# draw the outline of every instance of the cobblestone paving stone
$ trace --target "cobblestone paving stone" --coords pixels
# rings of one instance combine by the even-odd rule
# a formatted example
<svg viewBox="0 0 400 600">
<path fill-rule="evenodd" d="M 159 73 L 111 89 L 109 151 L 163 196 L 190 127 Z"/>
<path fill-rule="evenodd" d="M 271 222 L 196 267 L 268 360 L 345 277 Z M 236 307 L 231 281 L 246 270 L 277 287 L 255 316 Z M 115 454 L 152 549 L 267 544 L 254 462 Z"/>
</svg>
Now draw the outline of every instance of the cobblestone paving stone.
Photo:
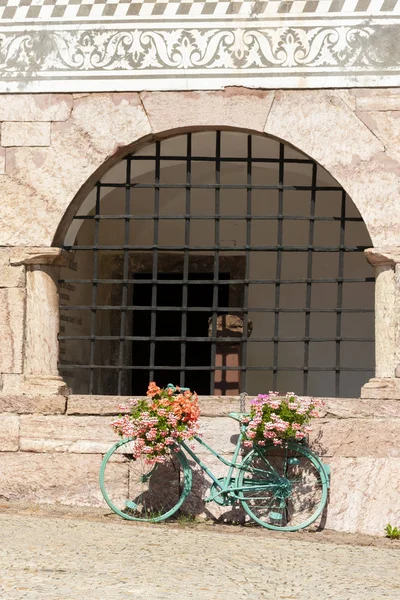
<svg viewBox="0 0 400 600">
<path fill-rule="evenodd" d="M 386 543 L 380 539 L 373 546 L 336 542 L 334 533 L 328 540 L 316 541 L 318 534 L 275 534 L 259 528 L 163 525 L 146 525 L 124 522 L 116 517 L 100 518 L 4 512 L 0 513 L 1 546 L 0 551 L 0 600 L 7 600 L 165 600 L 187 598 L 199 600 L 278 600 L 282 599 L 311 600 L 400 600 L 400 542 Z"/>
</svg>

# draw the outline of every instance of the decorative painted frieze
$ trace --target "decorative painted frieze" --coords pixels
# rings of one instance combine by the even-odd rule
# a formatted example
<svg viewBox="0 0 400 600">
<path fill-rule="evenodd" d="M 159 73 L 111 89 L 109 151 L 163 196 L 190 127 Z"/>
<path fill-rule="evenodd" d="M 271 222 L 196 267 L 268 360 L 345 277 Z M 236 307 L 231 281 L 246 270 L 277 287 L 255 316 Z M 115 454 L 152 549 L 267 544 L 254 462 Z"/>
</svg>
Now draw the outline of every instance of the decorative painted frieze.
<svg viewBox="0 0 400 600">
<path fill-rule="evenodd" d="M 196 1 L 164 2 L 156 0 L 132 2 L 96 0 L 5 0 L 6 5 L 0 8 L 0 92 L 82 91 L 212 89 L 235 85 L 268 88 L 386 86 L 399 83 L 400 59 L 399 43 L 400 5 L 399 0 L 284 0 L 224 2 Z"/>
</svg>

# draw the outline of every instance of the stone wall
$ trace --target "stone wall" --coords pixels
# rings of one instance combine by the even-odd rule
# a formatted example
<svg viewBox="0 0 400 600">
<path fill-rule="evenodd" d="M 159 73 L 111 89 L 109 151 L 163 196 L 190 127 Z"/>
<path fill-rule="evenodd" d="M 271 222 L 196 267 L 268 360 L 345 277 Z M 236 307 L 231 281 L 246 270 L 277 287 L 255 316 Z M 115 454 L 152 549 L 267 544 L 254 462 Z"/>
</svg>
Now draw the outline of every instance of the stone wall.
<svg viewBox="0 0 400 600">
<path fill-rule="evenodd" d="M 57 268 L 69 261 L 60 248 L 72 216 L 81 205 L 94 182 L 124 155 L 153 140 L 183 131 L 219 128 L 265 133 L 294 146 L 321 164 L 346 190 L 361 213 L 375 247 L 368 255 L 377 272 L 376 328 L 377 348 L 376 380 L 365 386 L 362 395 L 372 400 L 328 400 L 326 412 L 314 437 L 317 450 L 333 465 L 332 490 L 326 526 L 337 530 L 379 533 L 388 521 L 398 522 L 398 486 L 400 467 L 398 440 L 400 384 L 400 204 L 400 89 L 387 89 L 262 91 L 234 88 L 216 92 L 185 92 L 0 95 L 0 338 L 0 496 L 7 501 L 50 502 L 98 505 L 102 502 L 96 480 L 103 451 L 114 441 L 107 424 L 116 404 L 116 399 L 57 395 L 65 387 L 57 374 L 58 328 Z M 236 424 L 227 418 L 229 399 L 207 401 L 203 421 L 211 442 L 228 454 L 231 448 L 229 440 L 236 430 Z M 196 512 L 203 509 L 193 502 Z"/>
<path fill-rule="evenodd" d="M 268 134 L 293 146 L 317 161 L 344 187 L 362 216 L 375 249 L 367 257 L 376 266 L 377 282 L 376 328 L 376 380 L 362 392 L 365 397 L 400 398 L 400 312 L 399 253 L 400 241 L 399 177 L 400 101 L 399 89 L 307 90 L 265 91 L 240 88 L 228 88 L 217 92 L 171 92 L 14 95 L 0 96 L 1 148 L 0 207 L 0 329 L 2 336 L 2 351 L 0 357 L 0 387 L 4 393 L 48 393 L 41 384 L 51 379 L 52 394 L 63 387 L 57 377 L 58 300 L 54 283 L 57 279 L 57 268 L 69 262 L 55 246 L 61 246 L 72 217 L 85 200 L 94 182 L 123 156 L 154 140 L 185 131 L 221 128 Z M 43 302 L 52 293 L 45 311 Z M 41 265 L 52 265 L 47 272 Z"/>
<path fill-rule="evenodd" d="M 116 440 L 109 423 L 121 398 L 88 396 L 52 397 L 0 396 L 0 502 L 36 504 L 60 503 L 65 505 L 106 507 L 99 489 L 98 474 L 102 456 Z M 381 535 L 387 522 L 397 523 L 399 519 L 398 501 L 400 472 L 400 449 L 398 443 L 400 428 L 400 402 L 395 400 L 326 399 L 325 404 L 310 440 L 313 448 L 332 468 L 331 489 L 328 507 L 321 523 L 323 527 L 339 531 L 360 532 Z M 236 421 L 227 417 L 230 410 L 238 410 L 238 398 L 200 398 L 202 413 L 201 422 L 205 441 L 228 458 L 231 454 L 238 430 Z M 212 504 L 203 505 L 201 498 L 207 495 L 209 484 L 196 468 L 193 490 L 185 505 L 189 512 L 211 518 L 223 518 L 220 507 Z M 212 458 L 209 463 L 222 476 L 225 470 Z M 207 455 L 202 451 L 202 459 L 207 462 Z"/>
</svg>

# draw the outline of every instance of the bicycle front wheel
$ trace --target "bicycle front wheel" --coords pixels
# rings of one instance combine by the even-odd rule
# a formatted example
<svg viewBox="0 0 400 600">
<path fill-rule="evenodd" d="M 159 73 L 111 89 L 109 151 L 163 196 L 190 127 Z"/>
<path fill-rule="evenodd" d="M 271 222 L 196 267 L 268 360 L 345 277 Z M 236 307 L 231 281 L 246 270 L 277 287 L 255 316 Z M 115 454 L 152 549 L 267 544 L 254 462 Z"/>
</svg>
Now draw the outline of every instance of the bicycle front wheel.
<svg viewBox="0 0 400 600">
<path fill-rule="evenodd" d="M 257 447 L 244 459 L 237 481 L 238 495 L 244 509 L 253 520 L 266 528 L 275 530 L 294 531 L 307 527 L 319 517 L 323 510 L 327 500 L 329 483 L 327 473 L 322 462 L 309 449 L 294 442 L 288 442 L 281 447 L 272 444 L 264 447 Z"/>
<path fill-rule="evenodd" d="M 113 511 L 124 519 L 137 521 L 156 522 L 164 520 L 173 515 L 180 507 L 191 490 L 192 480 L 192 473 L 185 456 L 181 450 L 168 456 L 166 462 L 153 465 L 146 464 L 143 458 L 135 459 L 133 453 L 134 443 L 131 438 L 126 438 L 115 444 L 104 457 L 100 470 L 100 488 L 106 502 Z"/>
</svg>

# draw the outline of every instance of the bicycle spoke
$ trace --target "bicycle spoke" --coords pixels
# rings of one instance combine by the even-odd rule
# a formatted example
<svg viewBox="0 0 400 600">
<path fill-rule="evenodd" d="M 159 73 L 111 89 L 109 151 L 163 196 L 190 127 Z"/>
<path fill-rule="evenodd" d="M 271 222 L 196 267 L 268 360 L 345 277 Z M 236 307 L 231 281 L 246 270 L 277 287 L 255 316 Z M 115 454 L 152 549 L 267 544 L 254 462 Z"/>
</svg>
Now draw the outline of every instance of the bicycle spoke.
<svg viewBox="0 0 400 600">
<path fill-rule="evenodd" d="M 267 465 L 271 471 L 276 477 L 277 478 L 279 478 L 279 474 L 278 473 L 271 463 L 268 460 L 264 452 L 263 452 L 257 448 L 256 447 L 257 456 Z"/>
<path fill-rule="evenodd" d="M 133 443 L 129 440 L 125 440 L 123 444 L 114 446 L 103 459 L 100 474 L 100 482 L 101 490 L 106 501 L 115 512 L 124 518 L 132 520 L 157 521 L 162 520 L 176 512 L 190 491 L 192 479 L 192 475 L 186 459 L 182 452 L 172 455 L 165 463 L 152 465 L 148 465 L 143 458 L 134 459 L 134 453 L 130 450 Z M 182 477 L 185 471 L 186 476 Z"/>
<path fill-rule="evenodd" d="M 243 506 L 248 514 L 261 525 L 273 529 L 281 529 L 296 530 L 309 524 L 315 520 L 321 512 L 326 501 L 327 495 L 327 487 L 325 481 L 321 476 L 323 472 L 322 467 L 319 462 L 313 462 L 310 451 L 294 443 L 289 442 L 283 447 L 266 446 L 262 454 L 259 450 L 247 456 L 237 482 L 243 487 L 237 491 Z"/>
</svg>

